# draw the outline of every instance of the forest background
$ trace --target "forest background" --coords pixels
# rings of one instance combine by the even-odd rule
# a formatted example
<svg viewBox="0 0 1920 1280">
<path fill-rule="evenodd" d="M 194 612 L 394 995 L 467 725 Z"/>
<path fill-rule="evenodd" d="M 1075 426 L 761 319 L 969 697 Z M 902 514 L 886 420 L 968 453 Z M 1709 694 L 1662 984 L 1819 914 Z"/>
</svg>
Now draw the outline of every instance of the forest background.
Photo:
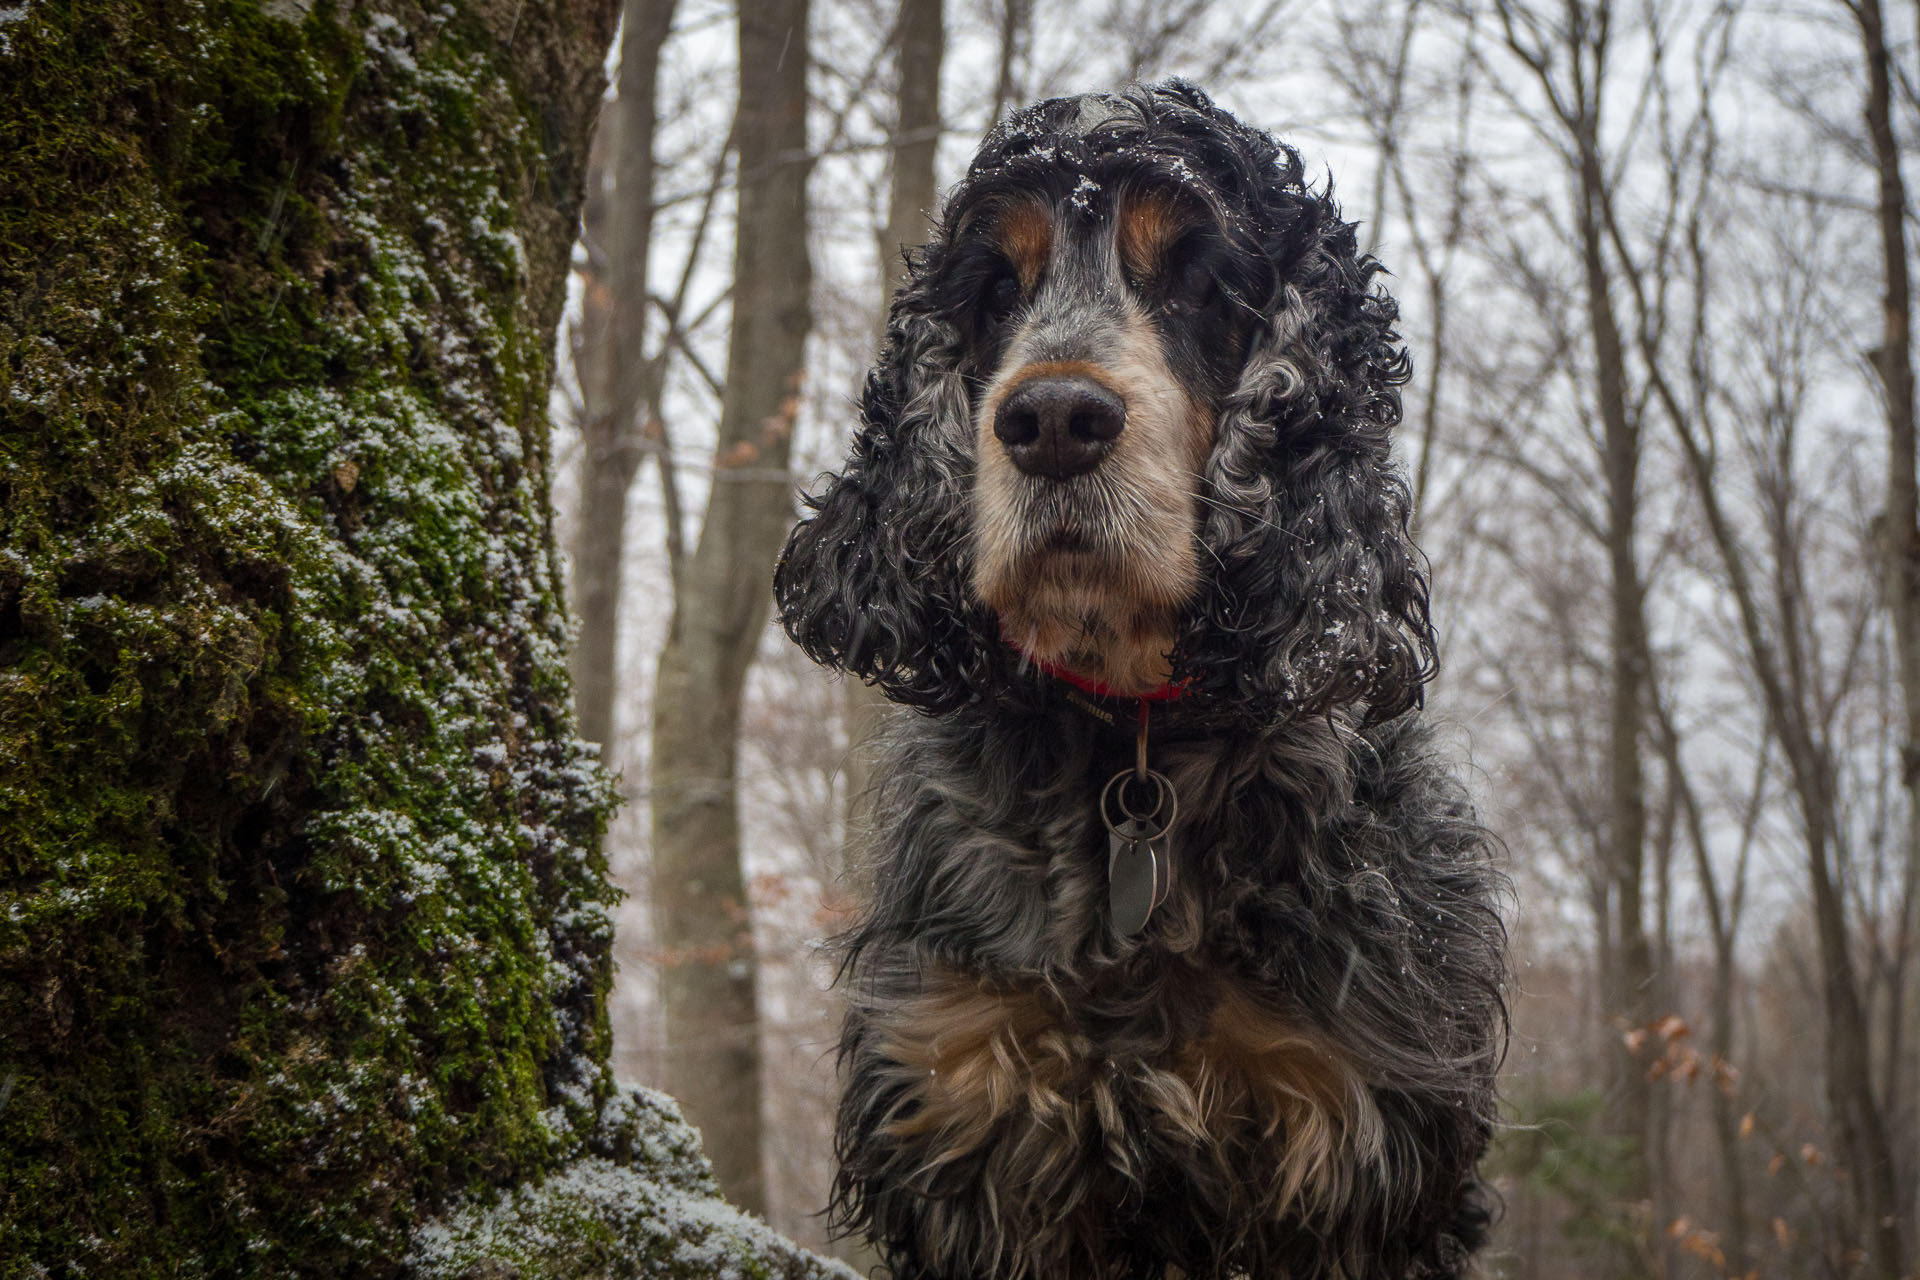
<svg viewBox="0 0 1920 1280">
<path fill-rule="evenodd" d="M 1505 1130 L 1489 1165 L 1507 1204 L 1493 1271 L 1509 1277 L 1915 1275 L 1920 1229 L 1920 661 L 1907 193 L 1920 109 L 1915 5 L 1678 0 L 1358 0 L 765 0 L 628 0 L 592 158 L 556 394 L 555 491 L 577 631 L 573 660 L 581 727 L 623 778 L 607 856 L 621 886 L 612 1008 L 616 1071 L 681 1098 L 729 1194 L 799 1241 L 861 1257 L 823 1237 L 837 1006 L 821 944 L 852 912 L 871 695 L 822 676 L 768 626 L 767 576 L 798 492 L 840 458 L 900 260 L 991 124 L 1027 100 L 1179 74 L 1297 146 L 1389 269 L 1414 367 L 1399 446 L 1432 570 L 1444 665 L 1429 705 L 1471 763 L 1482 814 L 1507 841 L 1516 965 Z"/>
<path fill-rule="evenodd" d="M 1486 1165 L 1506 1204 L 1489 1270 L 1513 1278 L 1920 1276 L 1920 589 L 1907 178 L 1920 122 L 1920 6 L 1853 0 L 464 0 L 0 0 L 0 1275 L 847 1276 L 719 1199 L 860 1265 L 858 1246 L 824 1241 L 836 1005 L 823 943 L 855 910 L 873 697 L 811 669 L 768 625 L 770 570 L 801 491 L 840 459 L 897 271 L 986 129 L 1031 98 L 1181 74 L 1296 145 L 1392 272 L 1414 370 L 1398 445 L 1431 561 L 1444 664 L 1429 703 L 1507 849 L 1515 959 L 1504 1125 Z"/>
</svg>

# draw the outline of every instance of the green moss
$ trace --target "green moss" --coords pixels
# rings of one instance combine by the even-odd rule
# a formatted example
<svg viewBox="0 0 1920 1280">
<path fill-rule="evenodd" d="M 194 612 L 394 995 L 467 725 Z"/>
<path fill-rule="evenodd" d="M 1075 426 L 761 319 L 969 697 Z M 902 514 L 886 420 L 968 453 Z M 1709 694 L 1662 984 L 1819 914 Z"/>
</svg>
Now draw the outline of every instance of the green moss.
<svg viewBox="0 0 1920 1280">
<path fill-rule="evenodd" d="M 565 718 L 564 631 L 543 504 L 551 306 L 564 245 L 527 257 L 522 228 L 566 223 L 571 184 L 551 175 L 541 104 L 523 95 L 480 19 L 395 3 L 392 17 L 321 3 L 297 25 L 235 0 L 38 0 L 0 28 L 0 1020 L 0 1274 L 380 1274 L 395 1271 L 410 1229 L 438 1203 L 537 1173 L 584 1150 L 605 1095 L 608 888 L 598 849 L 606 789 Z"/>
<path fill-rule="evenodd" d="M 421 1280 L 567 1280 L 586 1276 L 626 1280 L 854 1280 L 855 1272 L 808 1254 L 724 1202 L 694 1130 L 685 1124 L 671 1098 L 642 1089 L 625 1089 L 609 1098 L 589 1152 L 548 1177 L 459 1209 L 418 1232 L 409 1264 Z"/>
<path fill-rule="evenodd" d="M 0 1276 L 527 1274 L 818 1276 L 821 1265 L 722 1205 L 693 1135 L 662 1100 L 614 1091 L 606 1073 L 611 891 L 599 851 L 607 788 L 567 721 L 562 619 L 545 504 L 545 411 L 551 344 L 599 54 L 584 48 L 570 88 L 552 43 L 586 7 L 359 5 L 228 0 L 36 0 L 0 10 L 0 1078 Z"/>
</svg>

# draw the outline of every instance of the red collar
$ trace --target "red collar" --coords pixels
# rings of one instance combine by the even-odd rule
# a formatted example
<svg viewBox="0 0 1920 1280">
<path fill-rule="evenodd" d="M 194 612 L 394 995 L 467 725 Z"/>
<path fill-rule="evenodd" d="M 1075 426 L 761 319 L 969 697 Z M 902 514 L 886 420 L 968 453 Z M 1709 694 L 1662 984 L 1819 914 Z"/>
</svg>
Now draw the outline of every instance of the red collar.
<svg viewBox="0 0 1920 1280">
<path fill-rule="evenodd" d="M 1175 700 L 1186 695 L 1189 690 L 1187 681 L 1170 681 L 1154 689 L 1143 692 L 1118 691 L 1101 681 L 1089 679 L 1067 668 L 1034 656 L 1008 641 L 1025 660 L 1047 675 L 1091 695 L 1114 699 L 1138 700 L 1142 702 Z"/>
</svg>

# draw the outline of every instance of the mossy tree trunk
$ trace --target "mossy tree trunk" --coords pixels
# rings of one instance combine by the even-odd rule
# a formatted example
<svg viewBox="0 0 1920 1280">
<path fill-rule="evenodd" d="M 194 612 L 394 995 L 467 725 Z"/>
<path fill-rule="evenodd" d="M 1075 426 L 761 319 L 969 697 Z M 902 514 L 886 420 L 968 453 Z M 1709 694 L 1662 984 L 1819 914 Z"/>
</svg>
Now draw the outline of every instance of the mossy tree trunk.
<svg viewBox="0 0 1920 1280">
<path fill-rule="evenodd" d="M 36 0 L 0 6 L 0 1275 L 710 1274 L 728 1256 L 768 1275 L 815 1275 L 822 1265 L 712 1204 L 713 1180 L 667 1102 L 614 1088 L 605 1068 L 610 898 L 598 845 L 606 787 L 572 731 L 546 493 L 546 416 L 551 346 L 615 0 L 477 0 L 465 7 L 394 0 Z"/>
</svg>

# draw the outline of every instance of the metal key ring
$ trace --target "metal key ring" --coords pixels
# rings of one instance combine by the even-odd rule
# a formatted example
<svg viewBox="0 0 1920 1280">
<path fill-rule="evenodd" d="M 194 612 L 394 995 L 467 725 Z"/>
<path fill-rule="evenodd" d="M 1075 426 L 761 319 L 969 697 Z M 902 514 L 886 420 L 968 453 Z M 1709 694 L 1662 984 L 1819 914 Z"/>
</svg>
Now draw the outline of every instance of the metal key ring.
<svg viewBox="0 0 1920 1280">
<path fill-rule="evenodd" d="M 1178 809 L 1177 795 L 1169 779 L 1156 770 L 1149 770 L 1147 775 L 1157 786 L 1157 796 L 1153 808 L 1144 814 L 1137 814 L 1127 806 L 1124 788 L 1120 793 L 1118 805 L 1126 820 L 1133 822 L 1150 822 L 1158 818 L 1163 808 L 1168 810 L 1166 820 L 1146 838 L 1154 839 L 1166 833 L 1177 819 Z M 1110 817 L 1108 807 L 1115 785 L 1124 780 L 1132 780 L 1132 770 L 1123 770 L 1108 781 L 1100 796 L 1100 813 L 1109 830 L 1117 830 L 1118 826 Z"/>
</svg>

